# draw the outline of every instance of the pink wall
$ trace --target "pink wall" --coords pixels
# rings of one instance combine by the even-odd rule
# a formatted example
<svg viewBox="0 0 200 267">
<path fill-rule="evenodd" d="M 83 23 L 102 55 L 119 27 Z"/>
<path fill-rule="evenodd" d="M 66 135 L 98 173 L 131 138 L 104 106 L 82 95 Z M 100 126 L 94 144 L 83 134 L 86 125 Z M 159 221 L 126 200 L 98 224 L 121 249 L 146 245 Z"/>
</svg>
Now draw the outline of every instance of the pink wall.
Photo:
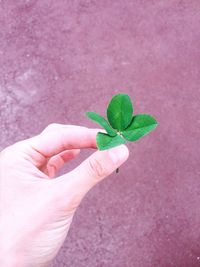
<svg viewBox="0 0 200 267">
<path fill-rule="evenodd" d="M 155 132 L 135 143 L 128 144 L 130 155 L 129 159 L 120 169 L 119 174 L 114 173 L 91 191 L 84 200 L 77 212 L 66 242 L 54 262 L 53 267 L 111 267 L 191 267 L 200 266 L 200 198 L 200 165 L 199 161 L 200 139 L 199 131 L 200 125 L 200 0 L 164 0 L 160 1 L 146 0 L 73 0 L 42 1 L 4 0 L 0 2 L 0 117 L 1 122 L 0 149 L 14 142 L 31 136 L 38 133 L 51 122 L 81 125 L 95 128 L 99 127 L 84 116 L 85 111 L 95 111 L 103 115 L 108 102 L 113 95 L 119 92 L 124 92 L 130 95 L 134 103 L 136 113 L 150 113 L 157 118 L 159 125 Z M 63 171 L 69 171 L 94 151 L 86 150 L 81 152 L 80 158 L 67 166 Z"/>
</svg>

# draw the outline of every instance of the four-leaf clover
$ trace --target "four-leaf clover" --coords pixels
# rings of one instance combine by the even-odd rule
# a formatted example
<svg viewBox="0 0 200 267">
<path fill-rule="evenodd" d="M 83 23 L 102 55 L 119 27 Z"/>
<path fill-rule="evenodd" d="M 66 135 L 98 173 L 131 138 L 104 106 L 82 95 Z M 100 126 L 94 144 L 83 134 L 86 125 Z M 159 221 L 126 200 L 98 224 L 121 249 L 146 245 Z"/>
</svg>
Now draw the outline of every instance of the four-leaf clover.
<svg viewBox="0 0 200 267">
<path fill-rule="evenodd" d="M 155 118 L 147 114 L 143 114 L 133 115 L 133 106 L 130 97 L 126 94 L 121 93 L 114 96 L 111 100 L 107 108 L 107 115 L 108 121 L 103 117 L 94 112 L 87 112 L 85 113 L 87 117 L 96 122 L 100 125 L 105 129 L 107 133 L 98 132 L 96 139 L 97 143 L 98 150 L 105 150 L 125 143 L 128 141 L 132 142 L 136 141 L 146 135 L 157 127 L 158 124 Z"/>
</svg>

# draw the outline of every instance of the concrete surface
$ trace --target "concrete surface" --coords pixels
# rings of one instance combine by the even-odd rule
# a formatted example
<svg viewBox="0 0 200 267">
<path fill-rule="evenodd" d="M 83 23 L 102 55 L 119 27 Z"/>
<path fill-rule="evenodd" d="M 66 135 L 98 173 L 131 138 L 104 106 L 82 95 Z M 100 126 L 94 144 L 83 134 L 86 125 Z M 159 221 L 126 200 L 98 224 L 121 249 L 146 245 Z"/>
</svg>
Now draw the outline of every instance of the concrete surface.
<svg viewBox="0 0 200 267">
<path fill-rule="evenodd" d="M 0 140 L 0 149 L 19 140 L 27 138 L 38 133 L 51 122 L 81 125 L 92 127 L 99 127 L 84 116 L 85 111 L 95 111 L 103 115 L 109 100 L 115 93 L 124 92 L 130 95 L 134 103 L 136 113 L 144 112 L 154 115 L 160 124 L 157 130 L 138 142 L 129 144 L 130 158 L 120 169 L 119 175 L 114 173 L 91 191 L 84 200 L 77 212 L 67 239 L 52 266 L 57 267 L 111 267 L 193 267 L 200 266 L 200 153 L 200 0 L 91 0 L 0 0 L 0 121 L 1 125 Z M 79 159 L 67 165 L 63 172 L 71 169 L 94 151 L 83 150 Z"/>
</svg>

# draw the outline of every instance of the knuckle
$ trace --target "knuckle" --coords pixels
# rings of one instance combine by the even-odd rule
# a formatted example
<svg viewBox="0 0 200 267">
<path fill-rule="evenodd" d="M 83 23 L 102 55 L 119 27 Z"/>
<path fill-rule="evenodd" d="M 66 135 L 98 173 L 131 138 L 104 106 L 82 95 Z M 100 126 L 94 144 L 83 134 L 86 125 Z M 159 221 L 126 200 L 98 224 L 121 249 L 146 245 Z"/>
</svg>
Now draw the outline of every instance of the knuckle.
<svg viewBox="0 0 200 267">
<path fill-rule="evenodd" d="M 93 176 L 99 178 L 104 176 L 108 173 L 107 172 L 105 168 L 102 163 L 99 160 L 92 158 L 90 159 L 89 160 L 89 171 L 92 177 Z"/>
<path fill-rule="evenodd" d="M 42 131 L 45 132 L 56 128 L 60 125 L 56 123 L 55 123 L 51 123 Z"/>
</svg>

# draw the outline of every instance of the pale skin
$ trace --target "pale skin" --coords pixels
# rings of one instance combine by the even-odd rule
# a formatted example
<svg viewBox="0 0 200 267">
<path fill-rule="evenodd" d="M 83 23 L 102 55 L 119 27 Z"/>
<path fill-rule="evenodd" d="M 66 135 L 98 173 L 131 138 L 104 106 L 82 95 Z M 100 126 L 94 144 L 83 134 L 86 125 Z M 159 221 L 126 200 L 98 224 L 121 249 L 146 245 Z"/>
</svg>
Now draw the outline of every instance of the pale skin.
<svg viewBox="0 0 200 267">
<path fill-rule="evenodd" d="M 88 148 L 97 149 L 96 142 L 96 135 L 98 131 L 105 132 L 101 129 L 93 129 L 85 127 L 73 125 L 51 124 L 39 134 L 33 137 L 16 143 L 4 149 L 0 154 L 0 266 L 9 267 L 47 267 L 56 256 L 66 237 L 75 212 L 81 201 L 89 190 L 94 186 L 112 173 L 128 159 L 129 153 L 128 148 L 124 145 L 119 146 L 105 151 L 96 151 L 73 170 L 61 176 L 57 176 L 57 173 L 65 163 L 79 155 L 81 149 Z"/>
</svg>

